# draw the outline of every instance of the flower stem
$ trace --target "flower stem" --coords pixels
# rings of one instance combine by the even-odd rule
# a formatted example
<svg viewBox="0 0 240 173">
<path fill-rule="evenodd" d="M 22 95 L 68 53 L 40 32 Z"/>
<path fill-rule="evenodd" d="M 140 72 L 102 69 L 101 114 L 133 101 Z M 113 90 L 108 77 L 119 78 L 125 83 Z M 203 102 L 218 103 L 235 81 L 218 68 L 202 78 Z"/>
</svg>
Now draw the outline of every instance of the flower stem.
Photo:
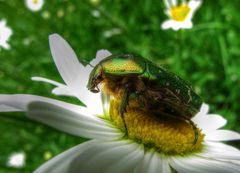
<svg viewBox="0 0 240 173">
<path fill-rule="evenodd" d="M 176 51 L 174 58 L 174 63 L 178 72 L 182 71 L 181 70 L 181 63 L 183 55 L 183 51 L 182 53 L 183 47 L 183 30 L 180 29 L 177 33 L 176 31 L 176 41 L 175 46 L 176 44 L 175 53 Z"/>
<path fill-rule="evenodd" d="M 228 72 L 228 56 L 229 58 L 226 44 L 226 42 L 223 36 L 221 35 L 219 35 L 218 40 L 220 49 L 221 57 L 222 62 L 225 76 L 225 77 L 227 80 L 229 75 Z"/>
</svg>

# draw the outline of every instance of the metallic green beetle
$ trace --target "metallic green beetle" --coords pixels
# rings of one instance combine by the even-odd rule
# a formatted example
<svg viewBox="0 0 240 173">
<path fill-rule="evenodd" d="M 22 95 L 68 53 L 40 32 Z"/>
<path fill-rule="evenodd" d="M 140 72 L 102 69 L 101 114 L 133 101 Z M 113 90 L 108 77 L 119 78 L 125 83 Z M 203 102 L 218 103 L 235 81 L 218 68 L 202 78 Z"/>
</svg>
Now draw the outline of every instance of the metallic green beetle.
<svg viewBox="0 0 240 173">
<path fill-rule="evenodd" d="M 101 83 L 104 84 L 105 91 L 109 94 L 121 100 L 119 109 L 124 122 L 124 113 L 130 99 L 137 99 L 142 107 L 157 114 L 172 116 L 186 120 L 192 125 L 195 135 L 194 143 L 196 143 L 198 138 L 198 132 L 196 126 L 191 120 L 191 119 L 199 110 L 202 103 L 201 99 L 193 90 L 189 84 L 178 76 L 156 65 L 150 61 L 136 54 L 119 54 L 115 55 L 112 55 L 99 62 L 94 68 L 90 74 L 87 88 L 93 92 L 100 92 L 98 85 Z"/>
</svg>

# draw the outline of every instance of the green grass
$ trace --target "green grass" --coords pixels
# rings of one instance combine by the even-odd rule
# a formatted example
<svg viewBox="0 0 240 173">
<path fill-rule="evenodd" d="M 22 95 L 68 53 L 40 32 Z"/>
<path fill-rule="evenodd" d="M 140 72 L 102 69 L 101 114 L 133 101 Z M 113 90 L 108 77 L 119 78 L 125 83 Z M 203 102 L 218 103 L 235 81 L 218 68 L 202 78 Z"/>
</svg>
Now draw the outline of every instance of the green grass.
<svg viewBox="0 0 240 173">
<path fill-rule="evenodd" d="M 240 108 L 239 104 L 240 98 L 240 44 L 239 33 L 240 29 L 239 4 L 237 0 L 228 1 L 224 0 L 214 1 L 205 1 L 194 17 L 194 25 L 193 29 L 176 32 L 169 30 L 164 31 L 160 29 L 160 25 L 166 18 L 162 1 L 158 0 L 127 1 L 129 0 L 102 1 L 97 5 L 93 5 L 87 1 L 72 1 L 62 0 L 46 1 L 41 11 L 34 13 L 27 9 L 23 1 L 9 0 L 1 0 L 0 5 L 0 19 L 7 18 L 7 25 L 11 27 L 14 33 L 10 40 L 11 50 L 0 50 L 0 93 L 26 93 L 46 96 L 72 102 L 78 103 L 77 100 L 64 97 L 57 97 L 50 94 L 52 86 L 31 81 L 30 76 L 41 76 L 62 82 L 51 56 L 48 43 L 48 35 L 52 33 L 59 33 L 69 42 L 76 52 L 80 61 L 85 62 L 94 58 L 96 51 L 100 49 L 109 49 L 112 53 L 129 52 L 135 52 L 162 65 L 190 82 L 204 101 L 210 105 L 210 112 L 220 114 L 228 120 L 227 128 L 240 132 Z M 0 113 L 0 173 L 29 173 L 44 162 L 44 153 L 48 151 L 55 155 L 85 140 L 65 134 L 26 119 L 23 113 Z M 5 166 L 6 160 L 9 154 L 18 151 L 24 151 L 28 154 L 25 169 L 10 169 Z M 108 38 L 104 37 L 104 32 L 113 28 L 120 28 L 123 33 Z M 98 10 L 101 15 L 97 18 L 91 15 L 92 10 Z M 240 147 L 239 141 L 231 144 Z M 50 18 L 43 18 L 48 14 Z"/>
</svg>

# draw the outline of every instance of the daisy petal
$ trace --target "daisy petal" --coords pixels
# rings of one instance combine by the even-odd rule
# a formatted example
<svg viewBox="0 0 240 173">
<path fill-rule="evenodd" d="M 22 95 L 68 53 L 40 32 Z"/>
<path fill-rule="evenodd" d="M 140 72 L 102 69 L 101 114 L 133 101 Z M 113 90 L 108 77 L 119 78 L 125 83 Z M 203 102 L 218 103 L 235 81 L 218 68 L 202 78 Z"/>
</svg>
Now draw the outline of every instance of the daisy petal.
<svg viewBox="0 0 240 173">
<path fill-rule="evenodd" d="M 94 66 L 96 65 L 105 58 L 111 55 L 113 55 L 107 50 L 99 50 L 98 52 L 97 50 L 96 57 L 96 58 L 91 61 L 90 64 Z"/>
<path fill-rule="evenodd" d="M 69 173 L 77 173 L 81 172 L 90 173 L 119 173 L 128 172 L 133 169 L 142 158 L 143 158 L 144 152 L 143 148 L 138 144 L 129 142 L 130 141 L 107 141 L 105 142 L 100 142 L 92 147 L 88 148 L 75 158 L 73 162 L 71 164 Z"/>
<path fill-rule="evenodd" d="M 202 0 L 190 0 L 188 4 L 188 5 L 190 9 L 190 11 L 188 15 L 187 16 L 186 20 L 191 20 L 193 17 L 196 11 L 198 10 L 202 3 Z"/>
<path fill-rule="evenodd" d="M 18 109 L 10 106 L 4 105 L 0 105 L 0 112 L 17 112 L 22 110 L 20 109 Z"/>
<path fill-rule="evenodd" d="M 217 142 L 206 142 L 205 146 L 206 146 L 204 150 L 201 152 L 196 155 L 198 155 L 203 157 L 212 158 L 224 159 L 233 160 L 235 159 L 239 161 L 240 159 L 240 150 L 238 150 L 238 149 L 228 145 Z"/>
<path fill-rule="evenodd" d="M 99 114 L 99 115 L 103 113 L 102 108 L 102 103 L 100 98 L 100 94 L 101 93 L 97 94 L 90 93 L 85 86 L 83 90 L 82 88 L 82 93 L 79 93 L 78 89 L 72 89 L 69 87 L 65 85 L 60 83 L 46 78 L 40 77 L 32 77 L 31 79 L 35 81 L 45 82 L 53 85 L 58 86 L 52 90 L 52 93 L 56 95 L 66 96 L 77 97 L 79 98 L 79 100 L 83 101 L 86 106 L 87 103 L 87 107 L 91 110 L 93 114 Z M 83 82 L 87 82 L 86 80 Z"/>
<path fill-rule="evenodd" d="M 231 162 L 235 164 L 240 166 L 240 160 L 231 160 Z"/>
<path fill-rule="evenodd" d="M 31 80 L 36 81 L 44 82 L 47 83 L 57 86 L 66 86 L 60 83 L 46 78 L 40 77 L 32 77 Z"/>
<path fill-rule="evenodd" d="M 81 64 L 80 63 L 75 53 L 68 43 L 59 35 L 57 34 L 53 34 L 49 36 L 49 42 L 52 55 L 55 63 L 63 79 L 67 85 L 72 86 L 78 85 L 78 83 L 79 81 L 75 79 L 80 75 L 81 75 L 80 70 L 80 69 L 85 67 Z"/>
<path fill-rule="evenodd" d="M 175 0 L 164 0 L 164 5 L 165 3 L 166 8 L 170 9 L 172 6 L 176 6 L 177 5 L 177 1 Z"/>
<path fill-rule="evenodd" d="M 200 115 L 204 115 L 208 113 L 209 111 L 209 105 L 205 103 L 203 103 L 200 109 L 200 112 L 198 112 L 202 114 Z"/>
<path fill-rule="evenodd" d="M 63 86 L 64 87 L 57 87 L 52 90 L 52 93 L 59 96 L 68 96 L 75 97 L 71 91 L 69 91 L 67 87 Z"/>
<path fill-rule="evenodd" d="M 39 102 L 31 102 L 33 103 L 29 104 L 27 113 L 29 118 L 50 126 L 59 130 L 69 133 L 73 135 L 89 138 L 98 139 L 114 139 L 122 137 L 122 134 L 118 129 L 114 128 L 110 125 L 99 118 L 95 117 L 90 115 L 92 114 L 86 111 L 77 113 L 49 103 Z"/>
<path fill-rule="evenodd" d="M 197 115 L 192 119 L 193 121 L 194 122 L 202 129 L 204 133 L 207 133 L 213 131 L 222 127 L 227 123 L 226 118 L 225 120 L 222 116 L 215 114 L 205 114 L 204 116 L 199 114 Z"/>
<path fill-rule="evenodd" d="M 191 21 L 189 20 L 183 21 L 185 22 L 180 22 L 170 19 L 165 21 L 164 21 L 161 26 L 161 27 L 163 30 L 171 28 L 176 31 L 182 28 L 184 29 L 188 29 L 192 28 L 192 24 L 193 25 Z"/>
<path fill-rule="evenodd" d="M 100 94 L 94 94 L 89 91 L 86 86 L 92 67 L 88 65 L 86 67 L 79 63 L 78 59 L 72 48 L 70 46 L 62 37 L 57 34 L 52 34 L 49 38 L 50 47 L 53 58 L 58 69 L 63 79 L 69 88 L 68 91 L 72 91 L 71 92 L 67 94 L 73 95 L 80 99 L 86 106 L 96 114 L 102 114 L 103 112 L 101 105 L 102 105 Z"/>
<path fill-rule="evenodd" d="M 72 160 L 78 155 L 79 155 L 88 148 L 98 144 L 98 141 L 96 140 L 92 140 L 76 146 L 62 153 L 50 160 L 45 163 L 32 173 L 65 173 L 69 171 L 69 167 L 71 163 Z"/>
<path fill-rule="evenodd" d="M 43 82 L 51 84 L 57 86 L 57 87 L 52 90 L 52 93 L 56 95 L 68 96 L 72 96 L 75 97 L 71 91 L 69 91 L 68 87 L 65 85 L 60 83 L 46 78 L 40 77 L 32 77 L 31 79 L 35 81 Z"/>
<path fill-rule="evenodd" d="M 60 101 L 44 97 L 32 95 L 24 94 L 0 94 L 0 105 L 4 105 L 8 107 L 9 109 L 9 111 L 17 111 L 15 110 L 22 111 L 27 111 L 27 107 L 31 102 L 42 101 L 40 102 L 50 103 L 64 108 L 69 110 L 77 112 L 81 112 L 85 110 L 86 108 L 75 105 Z"/>
<path fill-rule="evenodd" d="M 0 46 L 1 46 L 5 49 L 10 49 L 10 45 L 5 41 L 1 42 L 0 41 Z"/>
<path fill-rule="evenodd" d="M 51 52 L 55 63 L 63 79 L 69 88 L 69 91 L 71 91 L 71 95 L 75 95 L 77 97 L 83 102 L 86 104 L 86 101 L 89 99 L 88 94 L 92 94 L 87 90 L 86 86 L 87 80 L 89 75 L 92 68 L 88 66 L 86 67 L 85 67 L 79 62 L 77 57 L 75 53 L 68 43 L 60 36 L 57 34 L 53 34 L 49 36 L 49 40 Z"/>
<path fill-rule="evenodd" d="M 230 162 L 226 162 L 218 160 L 209 159 L 196 156 L 192 156 L 190 157 L 173 157 L 170 159 L 169 160 L 171 165 L 177 172 L 186 173 L 210 173 L 234 173 L 239 172 L 240 166 L 238 166 Z"/>
<path fill-rule="evenodd" d="M 236 140 L 240 140 L 240 134 L 236 132 L 228 130 L 217 130 L 206 134 L 205 139 L 209 141 L 221 141 Z"/>
<path fill-rule="evenodd" d="M 135 173 L 144 173 L 148 172 L 153 173 L 171 173 L 171 169 L 170 169 L 169 165 L 165 159 L 162 159 L 162 157 L 154 151 L 151 151 L 146 153 L 143 159 L 138 165 L 135 169 L 134 172 Z"/>
<path fill-rule="evenodd" d="M 161 169 L 160 173 L 171 173 L 172 172 L 169 164 L 167 160 L 165 160 L 167 159 L 163 157 L 165 156 L 161 156 Z"/>
</svg>

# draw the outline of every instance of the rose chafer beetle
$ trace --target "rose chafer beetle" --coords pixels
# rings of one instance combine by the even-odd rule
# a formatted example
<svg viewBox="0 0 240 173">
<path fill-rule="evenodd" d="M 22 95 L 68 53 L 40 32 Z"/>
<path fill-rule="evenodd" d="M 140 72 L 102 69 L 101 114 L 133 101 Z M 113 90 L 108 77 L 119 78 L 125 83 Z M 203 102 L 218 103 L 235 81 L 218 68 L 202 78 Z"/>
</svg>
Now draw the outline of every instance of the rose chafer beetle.
<svg viewBox="0 0 240 173">
<path fill-rule="evenodd" d="M 112 55 L 104 59 L 96 65 L 90 74 L 87 88 L 91 91 L 96 93 L 100 91 L 98 86 L 100 83 L 104 84 L 105 91 L 109 94 L 121 100 L 120 102 L 119 111 L 122 117 L 127 132 L 127 130 L 124 118 L 124 113 L 128 104 L 131 99 L 137 99 L 139 103 L 143 108 L 153 112 L 157 115 L 173 116 L 184 120 L 192 125 L 195 135 L 194 144 L 197 142 L 198 136 L 197 128 L 191 119 L 199 110 L 202 103 L 201 99 L 193 90 L 189 84 L 178 76 L 172 73 L 144 58 L 135 54 L 118 54 L 116 55 Z"/>
</svg>

